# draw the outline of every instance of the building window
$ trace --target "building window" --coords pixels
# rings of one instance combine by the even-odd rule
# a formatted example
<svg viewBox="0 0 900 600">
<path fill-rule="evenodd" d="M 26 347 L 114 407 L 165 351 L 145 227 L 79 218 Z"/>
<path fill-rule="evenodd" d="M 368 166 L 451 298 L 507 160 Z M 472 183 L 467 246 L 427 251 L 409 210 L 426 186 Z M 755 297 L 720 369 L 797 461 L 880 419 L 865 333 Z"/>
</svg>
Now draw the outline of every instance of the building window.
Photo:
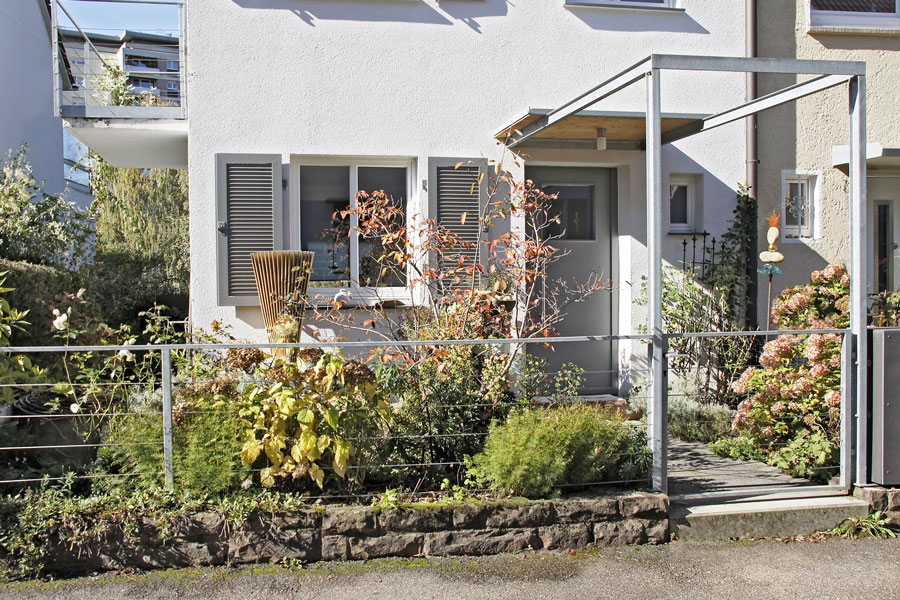
<svg viewBox="0 0 900 600">
<path fill-rule="evenodd" d="M 356 208 L 358 192 L 382 191 L 406 214 L 411 187 L 410 178 L 414 170 L 409 161 L 383 161 L 379 160 L 344 163 L 301 164 L 297 173 L 299 180 L 300 249 L 314 252 L 313 271 L 310 280 L 310 288 L 346 288 L 352 291 L 375 288 L 392 288 L 405 290 L 407 282 L 406 272 L 397 267 L 391 267 L 377 261 L 385 252 L 378 239 L 368 239 L 357 230 L 358 220 L 354 214 L 341 214 Z M 406 223 L 398 222 L 398 228 L 406 228 Z"/>
<path fill-rule="evenodd" d="M 80 87 L 84 86 L 85 78 L 81 76 L 77 76 L 74 83 L 75 87 Z"/>
<path fill-rule="evenodd" d="M 783 228 L 785 238 L 792 239 L 815 239 L 816 213 L 816 176 L 812 174 L 798 173 L 785 173 L 782 198 Z"/>
<path fill-rule="evenodd" d="M 698 213 L 698 197 L 696 180 L 693 176 L 677 175 L 671 175 L 669 186 L 669 231 L 673 233 L 690 233 L 695 231 L 696 217 Z"/>
<path fill-rule="evenodd" d="M 180 85 L 176 82 L 168 82 L 167 85 L 167 90 L 178 90 Z"/>
<path fill-rule="evenodd" d="M 81 66 L 85 65 L 85 61 L 80 59 L 76 59 L 72 60 L 72 62 L 73 65 Z"/>
<path fill-rule="evenodd" d="M 544 233 L 549 238 L 571 241 L 576 240 L 595 240 L 595 218 L 594 214 L 595 196 L 593 185 L 571 184 L 545 185 L 541 190 L 552 198 L 546 215 L 551 219 Z"/>
<path fill-rule="evenodd" d="M 152 80 L 140 79 L 134 79 L 132 84 L 135 88 L 148 89 L 152 89 L 154 86 Z"/>
<path fill-rule="evenodd" d="M 900 28 L 900 0 L 811 0 L 810 5 L 811 24 L 815 26 L 823 26 L 881 28 Z"/>
<path fill-rule="evenodd" d="M 167 66 L 167 70 L 172 71 L 178 71 L 179 69 L 179 62 L 176 60 L 168 60 L 166 64 Z"/>
</svg>

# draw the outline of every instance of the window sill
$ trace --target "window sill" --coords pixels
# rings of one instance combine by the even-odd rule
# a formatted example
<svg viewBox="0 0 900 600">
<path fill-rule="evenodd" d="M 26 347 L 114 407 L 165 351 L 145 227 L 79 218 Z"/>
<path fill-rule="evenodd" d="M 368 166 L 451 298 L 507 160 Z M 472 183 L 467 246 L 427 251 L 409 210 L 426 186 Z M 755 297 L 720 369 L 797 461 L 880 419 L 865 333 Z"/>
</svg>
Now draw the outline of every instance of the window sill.
<svg viewBox="0 0 900 600">
<path fill-rule="evenodd" d="M 688 231 L 674 230 L 670 230 L 666 235 L 673 236 L 694 236 L 701 237 L 710 235 L 709 232 L 701 231 Z"/>
<path fill-rule="evenodd" d="M 807 35 L 820 35 L 824 34 L 831 35 L 860 35 L 883 36 L 900 36 L 900 27 L 880 27 L 846 26 L 815 25 L 810 25 L 807 30 Z"/>
<path fill-rule="evenodd" d="M 661 13 L 684 13 L 687 11 L 683 8 L 659 6 L 648 6 L 626 5 L 606 4 L 594 2 L 587 0 L 566 0 L 565 6 L 575 8 L 591 8 L 608 9 L 620 11 L 660 12 Z"/>
<path fill-rule="evenodd" d="M 781 239 L 781 243 L 798 244 L 805 244 L 807 245 L 816 244 L 822 241 L 822 238 L 795 237 L 784 237 Z"/>
<path fill-rule="evenodd" d="M 387 309 L 414 306 L 412 295 L 405 289 L 385 288 L 379 290 L 380 296 L 376 296 L 374 291 L 360 289 L 350 294 L 350 299 L 341 306 L 346 309 L 359 309 L 380 307 Z M 334 298 L 341 288 L 311 288 L 308 292 L 308 305 L 317 308 L 327 308 L 333 306 Z"/>
</svg>

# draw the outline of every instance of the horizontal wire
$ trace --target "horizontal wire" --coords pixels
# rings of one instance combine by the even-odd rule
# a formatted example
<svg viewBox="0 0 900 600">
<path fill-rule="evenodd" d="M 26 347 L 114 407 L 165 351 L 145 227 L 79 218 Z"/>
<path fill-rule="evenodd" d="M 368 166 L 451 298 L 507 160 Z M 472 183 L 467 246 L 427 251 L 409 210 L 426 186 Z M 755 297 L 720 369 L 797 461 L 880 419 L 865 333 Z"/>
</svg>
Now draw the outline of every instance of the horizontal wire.
<svg viewBox="0 0 900 600">
<path fill-rule="evenodd" d="M 120 477 L 127 477 L 149 475 L 149 473 L 126 473 L 122 474 L 104 474 L 82 475 L 74 475 L 69 477 L 65 476 L 57 477 L 49 477 L 21 479 L 0 480 L 0 484 L 11 484 L 50 481 L 65 481 L 71 478 L 75 480 L 82 479 L 94 479 Z"/>
<path fill-rule="evenodd" d="M 164 443 L 161 441 L 157 442 L 139 442 L 117 443 L 76 444 L 54 445 L 28 446 L 8 447 L 0 447 L 0 451 L 16 451 L 39 450 L 50 450 L 65 449 L 88 448 L 111 447 L 155 446 L 160 446 Z"/>
</svg>

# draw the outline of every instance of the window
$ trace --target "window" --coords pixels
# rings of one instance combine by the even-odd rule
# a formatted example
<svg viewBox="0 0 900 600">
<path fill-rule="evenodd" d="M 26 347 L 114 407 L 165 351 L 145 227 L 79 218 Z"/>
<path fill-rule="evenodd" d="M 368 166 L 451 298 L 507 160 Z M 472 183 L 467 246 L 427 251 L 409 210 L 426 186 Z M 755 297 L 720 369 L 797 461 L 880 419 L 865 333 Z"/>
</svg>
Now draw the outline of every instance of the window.
<svg viewBox="0 0 900 600">
<path fill-rule="evenodd" d="M 900 28 L 900 0 L 811 0 L 810 5 L 811 25 L 818 26 L 854 27 L 873 28 Z"/>
<path fill-rule="evenodd" d="M 154 83 L 152 80 L 142 79 L 134 79 L 132 85 L 136 88 L 146 89 L 150 89 L 154 87 Z"/>
<path fill-rule="evenodd" d="M 401 288 L 405 291 L 407 278 L 402 269 L 387 267 L 377 261 L 385 252 L 378 239 L 367 239 L 357 231 L 358 221 L 356 216 L 340 214 L 356 206 L 358 192 L 384 191 L 394 204 L 406 213 L 411 187 L 410 179 L 413 169 L 409 161 L 372 160 L 346 163 L 301 164 L 298 171 L 299 187 L 300 249 L 314 252 L 313 271 L 310 280 L 310 288 L 347 288 L 354 291 L 363 288 Z M 407 225 L 399 221 L 398 229 Z"/>
<path fill-rule="evenodd" d="M 168 82 L 167 85 L 167 90 L 178 90 L 179 86 L 178 82 Z"/>
<path fill-rule="evenodd" d="M 595 198 L 594 185 L 561 184 L 559 185 L 548 185 L 541 187 L 544 193 L 554 197 L 551 201 L 547 216 L 552 219 L 559 216 L 559 222 L 551 221 L 546 231 L 546 235 L 562 240 L 595 240 L 594 214 Z"/>
<path fill-rule="evenodd" d="M 179 61 L 175 60 L 168 60 L 166 64 L 167 66 L 167 70 L 172 71 L 178 71 L 179 69 Z"/>
<path fill-rule="evenodd" d="M 74 83 L 75 87 L 81 87 L 83 86 L 85 82 L 85 78 L 81 76 L 77 76 Z"/>
<path fill-rule="evenodd" d="M 783 204 L 782 208 L 783 216 L 783 232 L 786 239 L 815 239 L 816 194 L 816 175 L 805 173 L 789 172 L 784 175 L 783 190 Z"/>
<path fill-rule="evenodd" d="M 695 231 L 697 208 L 697 186 L 694 177 L 681 175 L 671 175 L 669 189 L 669 232 L 674 233 L 690 233 Z"/>
<path fill-rule="evenodd" d="M 72 62 L 73 66 L 74 65 L 82 66 L 85 65 L 85 61 L 80 59 L 73 59 Z"/>
</svg>

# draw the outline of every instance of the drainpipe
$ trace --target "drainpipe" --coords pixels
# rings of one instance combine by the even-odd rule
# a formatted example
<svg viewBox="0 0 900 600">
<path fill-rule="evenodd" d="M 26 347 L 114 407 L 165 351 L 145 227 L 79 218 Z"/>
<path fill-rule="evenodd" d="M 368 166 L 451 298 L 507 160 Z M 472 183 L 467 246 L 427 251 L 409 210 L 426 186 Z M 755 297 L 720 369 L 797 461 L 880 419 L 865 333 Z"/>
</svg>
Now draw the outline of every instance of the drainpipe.
<svg viewBox="0 0 900 600">
<path fill-rule="evenodd" d="M 745 146 L 746 150 L 745 179 L 750 188 L 752 194 L 759 202 L 758 187 L 758 169 L 757 134 L 757 114 L 753 114 L 745 120 Z M 752 58 L 757 56 L 757 0 L 745 0 L 745 55 Z M 749 300 L 747 309 L 748 321 L 747 325 L 751 330 L 758 327 L 757 300 L 758 294 L 756 244 L 754 244 L 754 251 L 747 267 L 749 279 L 751 283 L 748 292 Z M 757 90 L 757 74 L 753 72 L 746 73 L 745 98 L 747 102 L 756 98 Z"/>
</svg>

